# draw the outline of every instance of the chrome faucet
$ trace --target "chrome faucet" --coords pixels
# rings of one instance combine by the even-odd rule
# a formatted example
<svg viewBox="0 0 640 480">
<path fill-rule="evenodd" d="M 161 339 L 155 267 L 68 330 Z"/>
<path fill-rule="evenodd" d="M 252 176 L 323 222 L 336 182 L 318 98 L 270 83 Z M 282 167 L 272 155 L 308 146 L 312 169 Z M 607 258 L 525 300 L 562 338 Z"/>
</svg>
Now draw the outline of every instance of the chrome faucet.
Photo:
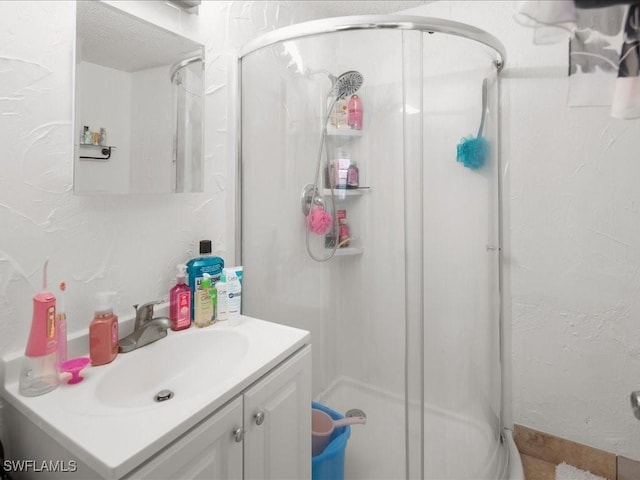
<svg viewBox="0 0 640 480">
<path fill-rule="evenodd" d="M 149 344 L 167 336 L 167 330 L 171 325 L 170 319 L 166 317 L 153 317 L 155 305 L 161 303 L 160 301 L 154 301 L 139 305 L 134 305 L 136 312 L 134 331 L 129 335 L 121 339 L 118 343 L 120 353 L 126 353 Z"/>
</svg>

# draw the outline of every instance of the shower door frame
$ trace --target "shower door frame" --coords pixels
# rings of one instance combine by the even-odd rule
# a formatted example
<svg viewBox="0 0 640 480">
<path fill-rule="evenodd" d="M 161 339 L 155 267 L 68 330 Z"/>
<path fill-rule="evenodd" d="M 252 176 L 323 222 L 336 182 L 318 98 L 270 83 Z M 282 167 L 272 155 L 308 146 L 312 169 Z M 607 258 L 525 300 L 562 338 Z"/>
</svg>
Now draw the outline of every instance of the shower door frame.
<svg viewBox="0 0 640 480">
<path fill-rule="evenodd" d="M 237 265 L 242 265 L 242 221 L 243 215 L 242 192 L 242 62 L 244 57 L 253 52 L 278 43 L 324 34 L 358 30 L 391 29 L 429 33 L 440 33 L 460 37 L 480 43 L 492 49 L 497 58 L 493 61 L 498 77 L 506 62 L 506 49 L 497 38 L 485 31 L 467 24 L 438 18 L 401 15 L 362 15 L 330 18 L 305 22 L 278 29 L 263 35 L 245 44 L 238 52 L 235 83 L 236 93 L 236 146 L 235 248 Z M 500 297 L 498 322 L 500 347 L 500 359 L 504 357 L 502 298 L 502 249 L 498 246 L 498 293 Z M 498 242 L 502 246 L 502 169 L 498 152 L 497 184 L 498 188 Z M 406 449 L 405 454 L 405 474 L 411 479 L 412 468 L 409 452 L 409 429 L 405 428 Z M 409 329 L 405 334 L 405 402 L 408 402 L 408 341 Z M 502 393 L 501 410 L 504 410 L 505 389 L 504 368 L 502 368 L 500 385 Z M 424 418 L 420 423 L 420 433 L 421 449 L 424 442 Z M 420 478 L 424 478 L 424 459 L 422 454 L 419 467 Z M 410 422 L 409 408 L 405 408 L 406 428 Z M 406 315 L 409 316 L 409 301 L 405 292 Z M 503 420 L 504 412 L 500 411 L 501 428 L 504 427 Z M 499 130 L 496 132 L 498 145 L 500 135 Z M 404 275 L 408 275 L 407 264 Z M 424 383 L 424 371 L 421 379 Z M 421 328 L 425 325 L 420 322 Z M 407 205 L 405 201 L 405 214 Z"/>
</svg>

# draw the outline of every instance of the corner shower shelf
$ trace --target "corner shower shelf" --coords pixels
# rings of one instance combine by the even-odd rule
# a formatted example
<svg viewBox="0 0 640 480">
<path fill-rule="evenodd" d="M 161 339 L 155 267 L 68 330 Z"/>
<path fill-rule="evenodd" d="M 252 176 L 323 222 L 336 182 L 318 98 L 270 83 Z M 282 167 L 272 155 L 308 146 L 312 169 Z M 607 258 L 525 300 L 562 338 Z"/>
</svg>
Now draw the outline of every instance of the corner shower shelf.
<svg viewBox="0 0 640 480">
<path fill-rule="evenodd" d="M 362 130 L 348 129 L 340 129 L 332 128 L 328 127 L 326 131 L 327 135 L 332 136 L 350 136 L 357 137 L 362 136 Z"/>
<path fill-rule="evenodd" d="M 370 191 L 370 187 L 359 187 L 357 188 L 349 189 L 339 188 L 341 189 L 335 188 L 333 189 L 335 197 L 339 198 L 357 196 L 361 196 L 366 193 Z M 326 188 L 322 190 L 325 197 L 331 195 L 331 189 Z"/>
<path fill-rule="evenodd" d="M 343 247 L 345 248 L 340 248 L 336 249 L 334 256 L 349 256 L 362 255 L 364 251 L 364 249 L 360 247 Z M 325 249 L 329 252 L 333 249 Z"/>
</svg>

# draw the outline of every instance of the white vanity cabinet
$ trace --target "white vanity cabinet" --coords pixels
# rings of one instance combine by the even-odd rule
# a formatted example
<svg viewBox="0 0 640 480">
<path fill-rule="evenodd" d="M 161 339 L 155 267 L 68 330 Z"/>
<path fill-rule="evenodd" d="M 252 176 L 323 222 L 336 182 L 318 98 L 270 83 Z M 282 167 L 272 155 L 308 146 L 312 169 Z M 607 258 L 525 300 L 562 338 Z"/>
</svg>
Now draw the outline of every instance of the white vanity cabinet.
<svg viewBox="0 0 640 480">
<path fill-rule="evenodd" d="M 311 478 L 311 346 L 306 346 L 249 387 L 227 404 L 174 442 L 124 479 L 146 479 L 269 480 L 303 480 Z"/>
<path fill-rule="evenodd" d="M 311 480 L 311 347 L 307 346 L 300 352 L 263 379 L 244 392 L 244 480 L 268 479 L 273 480 Z"/>
<path fill-rule="evenodd" d="M 241 429 L 243 404 L 242 397 L 237 397 L 227 405 L 177 440 L 163 451 L 154 457 L 142 467 L 124 478 L 128 479 L 187 479 L 234 480 L 243 478 L 243 454 Z M 235 440 L 235 431 L 238 431 L 238 441 Z"/>
</svg>

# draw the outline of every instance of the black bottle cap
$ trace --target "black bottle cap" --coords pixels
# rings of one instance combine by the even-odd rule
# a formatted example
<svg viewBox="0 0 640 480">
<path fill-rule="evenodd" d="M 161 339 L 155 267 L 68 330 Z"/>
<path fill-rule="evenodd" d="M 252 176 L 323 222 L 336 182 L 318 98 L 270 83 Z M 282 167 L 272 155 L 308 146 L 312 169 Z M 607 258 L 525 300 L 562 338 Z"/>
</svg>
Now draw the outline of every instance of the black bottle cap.
<svg viewBox="0 0 640 480">
<path fill-rule="evenodd" d="M 201 255 L 204 254 L 210 254 L 212 251 L 212 244 L 211 240 L 201 240 L 199 243 L 199 252 Z"/>
</svg>

